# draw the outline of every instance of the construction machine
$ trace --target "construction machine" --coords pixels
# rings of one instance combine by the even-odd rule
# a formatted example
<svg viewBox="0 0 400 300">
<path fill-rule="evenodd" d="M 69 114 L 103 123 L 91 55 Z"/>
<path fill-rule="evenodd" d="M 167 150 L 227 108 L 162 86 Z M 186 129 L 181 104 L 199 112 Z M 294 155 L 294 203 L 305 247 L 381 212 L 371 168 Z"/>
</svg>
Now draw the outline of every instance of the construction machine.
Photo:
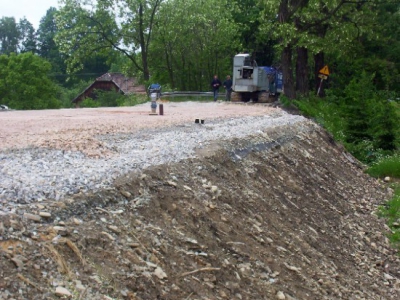
<svg viewBox="0 0 400 300">
<path fill-rule="evenodd" d="M 238 54 L 234 57 L 233 64 L 233 73 L 231 101 L 236 102 L 242 101 L 247 102 L 251 101 L 256 102 L 272 102 L 278 99 L 279 94 L 283 91 L 283 82 L 282 73 L 272 67 L 268 67 L 258 66 L 255 60 L 252 60 L 249 54 L 245 53 L 246 54 Z"/>
</svg>

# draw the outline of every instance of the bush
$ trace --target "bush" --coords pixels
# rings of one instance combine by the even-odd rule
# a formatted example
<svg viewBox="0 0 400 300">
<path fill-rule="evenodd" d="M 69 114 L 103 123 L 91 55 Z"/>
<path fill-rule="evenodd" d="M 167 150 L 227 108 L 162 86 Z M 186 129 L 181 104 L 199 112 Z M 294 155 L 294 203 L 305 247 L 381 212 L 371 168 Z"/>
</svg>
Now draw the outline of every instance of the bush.
<svg viewBox="0 0 400 300">
<path fill-rule="evenodd" d="M 149 101 L 148 98 L 148 96 L 144 94 L 131 94 L 133 95 L 129 95 L 122 97 L 118 98 L 117 101 L 118 106 L 133 106 L 144 103 Z"/>
<path fill-rule="evenodd" d="M 400 154 L 398 153 L 392 156 L 387 156 L 377 161 L 373 164 L 370 167 L 367 171 L 368 174 L 375 177 L 382 177 L 389 176 L 393 177 L 400 178 Z"/>
<path fill-rule="evenodd" d="M 372 80 L 374 75 L 370 76 L 363 72 L 359 78 L 353 79 L 345 89 L 345 99 L 346 109 L 345 109 L 347 124 L 345 132 L 346 142 L 354 144 L 359 144 L 367 140 L 372 142 L 373 148 L 377 151 L 378 149 L 391 151 L 396 149 L 396 137 L 399 127 L 395 108 L 388 100 L 388 94 L 383 91 L 377 91 L 374 86 Z"/>
<path fill-rule="evenodd" d="M 57 89 L 57 85 L 48 78 L 48 73 L 51 69 L 50 63 L 44 59 L 29 52 L 20 54 L 0 55 L 0 92 L 2 103 L 14 109 L 19 109 L 23 110 L 32 109 L 43 109 L 58 108 L 62 105 L 55 96 Z"/>
<path fill-rule="evenodd" d="M 98 101 L 94 100 L 91 98 L 86 98 L 81 102 L 80 106 L 83 108 L 93 108 L 100 107 L 100 103 Z"/>
<path fill-rule="evenodd" d="M 385 205 L 382 205 L 379 209 L 378 215 L 387 219 L 388 226 L 391 228 L 392 232 L 389 236 L 390 241 L 394 244 L 400 248 L 400 187 L 398 184 L 394 189 L 394 195 L 392 199 L 388 201 Z"/>
<path fill-rule="evenodd" d="M 105 107 L 114 107 L 118 106 L 118 101 L 121 101 L 118 99 L 122 99 L 126 97 L 124 95 L 117 91 L 113 91 L 95 90 L 94 93 L 95 97 L 95 101 L 98 102 L 98 106 Z"/>
<path fill-rule="evenodd" d="M 349 151 L 358 159 L 366 163 L 371 163 L 385 156 L 390 155 L 396 150 L 398 145 L 400 132 L 400 126 L 398 120 L 400 112 L 400 106 L 394 101 L 387 100 L 394 96 L 385 91 L 377 91 L 373 84 L 372 80 L 373 76 L 362 73 L 359 77 L 355 78 L 348 84 L 344 90 L 336 91 L 326 90 L 327 95 L 324 99 L 313 96 L 306 99 L 292 101 L 304 115 L 313 119 L 322 126 L 332 133 L 335 139 L 343 143 Z"/>
<path fill-rule="evenodd" d="M 336 140 L 343 142 L 345 139 L 344 132 L 346 124 L 344 117 L 343 110 L 340 102 L 336 101 L 337 99 L 327 91 L 327 98 L 320 98 L 316 96 L 311 96 L 307 98 L 296 100 L 293 102 L 299 109 L 304 115 L 311 118 L 326 129 L 333 135 Z"/>
</svg>

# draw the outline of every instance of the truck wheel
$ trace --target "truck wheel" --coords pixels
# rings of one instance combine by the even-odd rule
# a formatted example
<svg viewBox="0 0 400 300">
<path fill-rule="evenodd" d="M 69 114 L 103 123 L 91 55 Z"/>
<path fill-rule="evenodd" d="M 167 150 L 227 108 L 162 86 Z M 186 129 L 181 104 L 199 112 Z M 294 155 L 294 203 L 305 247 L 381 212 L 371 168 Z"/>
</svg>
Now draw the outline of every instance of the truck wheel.
<svg viewBox="0 0 400 300">
<path fill-rule="evenodd" d="M 242 101 L 242 99 L 241 94 L 236 92 L 232 92 L 231 95 L 231 102 L 238 102 Z"/>
<path fill-rule="evenodd" d="M 269 98 L 269 93 L 267 92 L 260 92 L 258 98 L 258 102 L 263 103 L 267 103 L 271 102 Z"/>
</svg>

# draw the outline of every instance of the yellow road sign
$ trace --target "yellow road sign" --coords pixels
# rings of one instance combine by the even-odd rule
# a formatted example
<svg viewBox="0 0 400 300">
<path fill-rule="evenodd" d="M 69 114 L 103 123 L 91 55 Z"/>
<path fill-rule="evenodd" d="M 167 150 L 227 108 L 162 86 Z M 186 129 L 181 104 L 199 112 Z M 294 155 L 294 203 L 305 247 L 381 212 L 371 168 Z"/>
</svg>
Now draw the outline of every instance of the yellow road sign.
<svg viewBox="0 0 400 300">
<path fill-rule="evenodd" d="M 324 75 L 329 76 L 330 72 L 329 73 L 328 65 L 325 65 L 319 72 L 319 73 Z"/>
</svg>

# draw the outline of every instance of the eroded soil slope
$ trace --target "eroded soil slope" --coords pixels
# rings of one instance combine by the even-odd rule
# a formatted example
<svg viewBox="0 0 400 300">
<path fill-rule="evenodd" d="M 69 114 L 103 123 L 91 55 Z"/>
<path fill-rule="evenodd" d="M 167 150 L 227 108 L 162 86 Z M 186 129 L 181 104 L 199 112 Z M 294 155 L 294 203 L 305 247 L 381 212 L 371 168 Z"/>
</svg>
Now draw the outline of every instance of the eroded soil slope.
<svg viewBox="0 0 400 300">
<path fill-rule="evenodd" d="M 360 166 L 322 130 L 311 123 L 302 128 L 283 127 L 242 140 L 223 141 L 199 153 L 199 158 L 182 161 L 176 164 L 159 166 L 119 178 L 114 188 L 94 195 L 77 195 L 62 202 L 42 202 L 29 210 L 31 214 L 22 218 L 15 214 L 0 217 L 0 231 L 3 236 L 0 269 L 0 299 L 55 299 L 64 294 L 73 299 L 352 299 L 400 299 L 400 264 L 386 237 L 384 222 L 375 216 L 375 210 L 391 193 L 384 186 L 364 174 Z M 41 211 L 51 212 L 50 216 L 38 217 Z"/>
</svg>

